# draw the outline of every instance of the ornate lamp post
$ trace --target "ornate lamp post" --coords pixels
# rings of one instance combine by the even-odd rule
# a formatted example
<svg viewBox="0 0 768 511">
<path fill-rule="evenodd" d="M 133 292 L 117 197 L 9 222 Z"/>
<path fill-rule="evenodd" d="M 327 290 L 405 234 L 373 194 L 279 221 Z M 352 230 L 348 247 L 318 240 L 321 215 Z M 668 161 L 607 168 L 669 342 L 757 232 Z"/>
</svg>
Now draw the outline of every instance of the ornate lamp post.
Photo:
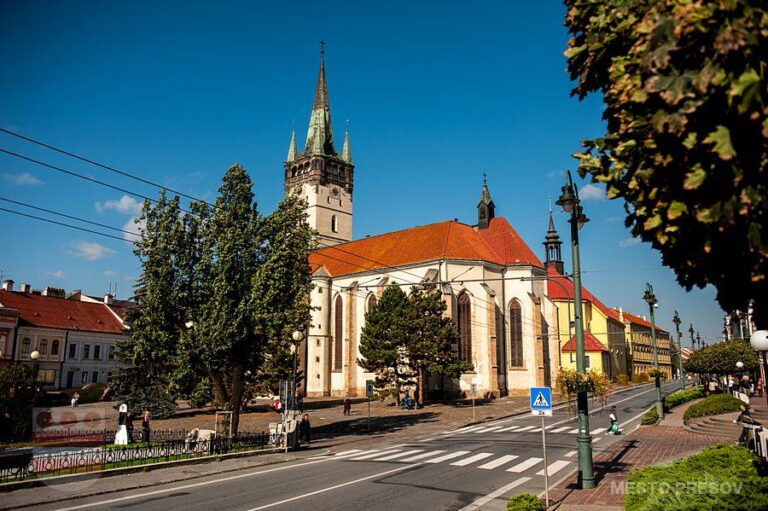
<svg viewBox="0 0 768 511">
<path fill-rule="evenodd" d="M 678 343 L 677 349 L 678 353 L 678 360 L 680 371 L 681 386 L 681 390 L 685 390 L 685 375 L 682 364 L 682 333 L 680 332 L 680 328 L 681 320 L 677 311 L 674 312 L 673 322 L 675 326 Z"/>
<path fill-rule="evenodd" d="M 696 336 L 699 348 L 700 349 L 703 347 L 700 334 L 697 330 Z"/>
<path fill-rule="evenodd" d="M 299 346 L 303 338 L 303 333 L 297 330 L 292 333 L 292 343 L 294 348 L 293 357 L 293 365 L 291 395 L 288 400 L 291 410 L 295 409 L 296 401 L 295 401 L 297 381 L 297 375 L 298 353 Z"/>
<path fill-rule="evenodd" d="M 753 349 L 754 349 L 758 352 L 760 363 L 760 372 L 764 385 L 766 381 L 766 351 L 768 351 L 768 330 L 754 330 L 750 337 L 750 343 Z M 768 403 L 768 392 L 766 392 L 766 400 Z"/>
<path fill-rule="evenodd" d="M 580 270 L 580 258 L 578 232 L 589 220 L 583 212 L 578 195 L 578 190 L 572 179 L 571 173 L 567 170 L 565 184 L 562 188 L 562 193 L 556 202 L 564 211 L 570 215 L 569 221 L 571 234 L 574 298 L 576 350 L 577 373 L 584 375 L 586 371 L 584 339 L 582 293 Z M 596 484 L 593 471 L 592 451 L 588 408 L 587 389 L 582 385 L 577 390 L 577 402 L 579 429 L 577 440 L 578 450 L 579 486 L 583 489 L 594 488 Z"/>
<path fill-rule="evenodd" d="M 658 355 L 655 322 L 655 315 L 654 310 L 658 307 L 658 303 L 650 283 L 647 283 L 643 299 L 649 304 L 651 324 L 651 333 L 653 352 L 653 360 L 655 372 L 654 378 L 656 391 L 656 409 L 660 418 L 664 417 L 662 397 L 661 399 L 660 376 L 658 362 Z"/>
<path fill-rule="evenodd" d="M 695 332 L 691 323 L 688 331 L 690 335 L 691 343 L 692 350 L 695 351 L 695 343 L 694 334 Z"/>
</svg>

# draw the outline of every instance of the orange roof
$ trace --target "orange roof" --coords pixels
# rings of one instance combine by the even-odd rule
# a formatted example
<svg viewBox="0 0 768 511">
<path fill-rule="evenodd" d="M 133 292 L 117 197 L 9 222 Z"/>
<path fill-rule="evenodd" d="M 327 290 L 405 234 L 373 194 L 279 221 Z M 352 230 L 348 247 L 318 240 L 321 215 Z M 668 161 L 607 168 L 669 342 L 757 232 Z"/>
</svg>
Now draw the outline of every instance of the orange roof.
<svg viewBox="0 0 768 511">
<path fill-rule="evenodd" d="M 323 266 L 332 277 L 421 262 L 450 259 L 480 260 L 503 265 L 522 264 L 543 267 L 541 262 L 504 218 L 493 218 L 487 230 L 476 231 L 474 227 L 454 221 L 447 221 L 374 236 L 318 250 L 310 254 L 309 260 L 313 271 Z"/>
<path fill-rule="evenodd" d="M 548 297 L 553 300 L 574 300 L 574 289 L 572 280 L 570 278 L 563 276 L 553 268 L 549 266 L 548 271 L 549 278 L 548 283 Z M 621 322 L 617 313 L 604 304 L 586 288 L 582 285 L 582 299 L 591 303 L 597 308 L 606 316 L 618 322 Z M 558 285 L 554 280 L 563 284 L 563 286 Z M 565 292 L 567 289 L 567 295 Z"/>
<path fill-rule="evenodd" d="M 653 327 L 651 323 L 645 319 L 639 316 L 629 313 L 625 311 L 623 314 L 624 317 L 628 322 L 640 325 L 649 328 Z M 656 331 L 668 334 L 670 333 L 656 325 L 655 327 Z"/>
<path fill-rule="evenodd" d="M 592 334 L 588 331 L 584 331 L 584 343 L 585 351 L 590 352 L 597 352 L 608 351 L 606 347 Z M 563 352 L 576 351 L 576 341 L 575 336 L 562 347 Z"/>
<path fill-rule="evenodd" d="M 0 305 L 18 310 L 19 318 L 19 326 L 32 326 L 117 334 L 124 333 L 124 328 L 120 321 L 111 313 L 103 303 L 92 303 L 45 296 L 34 293 L 13 292 L 0 290 Z"/>
</svg>

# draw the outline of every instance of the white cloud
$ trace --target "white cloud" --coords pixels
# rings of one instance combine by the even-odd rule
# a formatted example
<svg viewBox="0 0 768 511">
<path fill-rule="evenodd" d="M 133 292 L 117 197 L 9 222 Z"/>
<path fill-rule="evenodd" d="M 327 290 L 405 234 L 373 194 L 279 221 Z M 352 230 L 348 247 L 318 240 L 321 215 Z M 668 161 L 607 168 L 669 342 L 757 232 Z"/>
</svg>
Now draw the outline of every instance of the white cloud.
<svg viewBox="0 0 768 511">
<path fill-rule="evenodd" d="M 122 229 L 131 233 L 137 233 L 135 234 L 123 233 L 123 236 L 126 241 L 135 242 L 139 240 L 140 236 L 145 224 L 145 221 L 140 221 L 137 223 L 138 218 L 136 216 L 132 216 L 125 224 Z"/>
<path fill-rule="evenodd" d="M 65 280 L 66 278 L 66 274 L 61 270 L 57 270 L 55 271 L 50 271 L 46 273 L 49 276 L 57 280 Z"/>
<path fill-rule="evenodd" d="M 6 180 L 14 184 L 21 186 L 30 185 L 28 186 L 41 185 L 45 183 L 36 177 L 29 173 L 24 172 L 20 174 L 15 175 L 9 174 L 3 174 Z"/>
<path fill-rule="evenodd" d="M 127 195 L 123 195 L 120 199 L 111 199 L 104 202 L 96 202 L 94 205 L 97 211 L 101 214 L 109 210 L 113 210 L 123 214 L 130 214 L 135 216 L 139 214 L 142 208 L 142 203 Z"/>
<path fill-rule="evenodd" d="M 118 276 L 119 275 L 118 272 L 111 270 L 106 270 L 103 275 L 109 278 L 114 278 Z"/>
<path fill-rule="evenodd" d="M 136 279 L 135 278 L 131 276 L 125 275 L 123 278 L 124 281 L 128 282 L 132 282 Z"/>
<path fill-rule="evenodd" d="M 72 249 L 70 253 L 73 257 L 89 261 L 95 261 L 115 255 L 115 251 L 95 242 L 88 242 L 83 241 L 79 242 L 76 242 L 71 245 Z"/>
<path fill-rule="evenodd" d="M 636 237 L 631 237 L 626 239 L 619 242 L 619 247 L 624 248 L 626 248 L 641 243 L 641 239 Z"/>
<path fill-rule="evenodd" d="M 579 198 L 586 201 L 593 200 L 601 200 L 605 199 L 605 190 L 601 187 L 591 183 L 584 186 L 584 187 L 579 190 Z"/>
</svg>

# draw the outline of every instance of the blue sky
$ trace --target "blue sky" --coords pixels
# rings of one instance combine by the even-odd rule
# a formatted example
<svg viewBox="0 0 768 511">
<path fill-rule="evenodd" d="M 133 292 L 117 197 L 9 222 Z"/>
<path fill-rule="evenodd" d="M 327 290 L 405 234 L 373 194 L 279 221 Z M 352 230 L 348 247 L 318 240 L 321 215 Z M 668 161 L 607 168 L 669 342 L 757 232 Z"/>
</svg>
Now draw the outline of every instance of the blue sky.
<svg viewBox="0 0 768 511">
<path fill-rule="evenodd" d="M 332 116 L 338 142 L 348 118 L 356 167 L 354 237 L 455 218 L 473 224 L 484 170 L 499 214 L 506 217 L 541 258 L 549 196 L 558 196 L 564 169 L 574 169 L 579 140 L 601 134 L 602 103 L 595 97 L 582 102 L 572 97 L 563 54 L 567 41 L 562 4 L 551 2 L 283 2 L 115 2 L 41 2 L 7 1 L 0 4 L 0 125 L 199 197 L 211 199 L 227 166 L 240 161 L 252 175 L 260 210 L 270 212 L 283 195 L 282 168 L 294 119 L 299 141 L 303 145 L 318 65 L 318 40 L 327 41 L 326 60 Z M 661 305 L 657 315 L 668 330 L 675 309 L 707 339 L 718 339 L 723 317 L 711 289 L 685 292 L 649 246 L 633 240 L 623 225 L 623 204 L 603 199 L 601 191 L 582 182 L 590 222 L 581 233 L 585 285 L 605 302 L 641 314 L 648 312 L 642 296 L 646 280 L 653 284 Z M 53 285 L 102 295 L 116 282 L 119 296 L 126 297 L 139 270 L 129 244 L 0 212 L 3 239 L 0 266 L 5 275 L 37 287 Z M 117 192 L 0 154 L 0 195 L 118 227 L 129 225 L 136 208 L 133 200 Z M 157 190 L 0 134 L 1 147 L 153 197 Z M 567 225 L 561 213 L 555 218 L 565 242 Z M 5 202 L 1 207 L 34 212 Z"/>
</svg>

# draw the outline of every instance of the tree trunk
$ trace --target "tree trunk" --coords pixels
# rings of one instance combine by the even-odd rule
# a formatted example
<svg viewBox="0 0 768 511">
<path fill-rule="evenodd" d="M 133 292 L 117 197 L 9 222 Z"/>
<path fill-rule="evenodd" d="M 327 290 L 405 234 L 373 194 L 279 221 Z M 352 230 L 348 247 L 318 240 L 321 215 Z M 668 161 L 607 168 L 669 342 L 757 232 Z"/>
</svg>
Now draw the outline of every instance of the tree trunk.
<svg viewBox="0 0 768 511">
<path fill-rule="evenodd" d="M 425 397 L 426 386 L 425 382 L 426 374 L 426 370 L 421 366 L 418 371 L 418 392 L 419 394 L 418 399 L 418 403 L 420 407 L 424 405 Z"/>
<path fill-rule="evenodd" d="M 230 404 L 232 412 L 232 431 L 233 435 L 237 435 L 238 433 L 240 413 L 243 390 L 242 380 L 243 368 L 243 364 L 236 364 L 233 368 L 231 382 L 232 387 L 230 393 Z"/>
<path fill-rule="evenodd" d="M 220 374 L 209 371 L 209 375 L 212 385 L 214 405 L 218 407 L 225 407 L 229 401 L 226 387 Z"/>
</svg>

